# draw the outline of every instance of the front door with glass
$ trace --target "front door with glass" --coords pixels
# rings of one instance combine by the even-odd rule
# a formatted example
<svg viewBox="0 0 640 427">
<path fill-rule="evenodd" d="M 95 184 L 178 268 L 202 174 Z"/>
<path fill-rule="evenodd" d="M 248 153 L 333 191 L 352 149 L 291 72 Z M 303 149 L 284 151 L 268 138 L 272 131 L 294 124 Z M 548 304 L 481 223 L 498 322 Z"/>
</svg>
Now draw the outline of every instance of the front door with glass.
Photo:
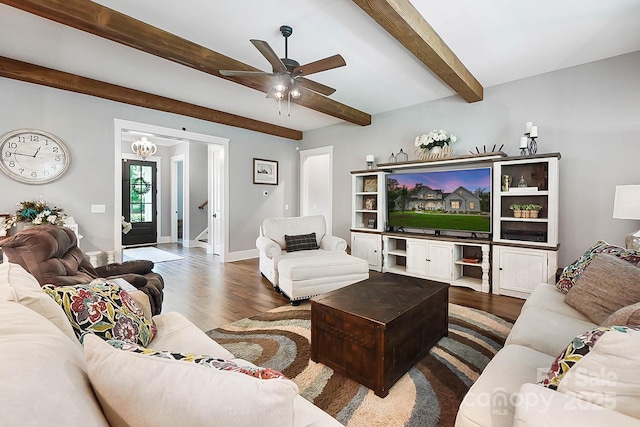
<svg viewBox="0 0 640 427">
<path fill-rule="evenodd" d="M 122 204 L 123 210 L 122 214 L 127 222 L 132 223 L 132 228 L 127 234 L 123 234 L 122 241 L 123 246 L 150 244 L 157 244 L 157 193 L 156 162 L 124 159 L 123 164 L 123 187 L 122 191 L 123 199 Z"/>
</svg>

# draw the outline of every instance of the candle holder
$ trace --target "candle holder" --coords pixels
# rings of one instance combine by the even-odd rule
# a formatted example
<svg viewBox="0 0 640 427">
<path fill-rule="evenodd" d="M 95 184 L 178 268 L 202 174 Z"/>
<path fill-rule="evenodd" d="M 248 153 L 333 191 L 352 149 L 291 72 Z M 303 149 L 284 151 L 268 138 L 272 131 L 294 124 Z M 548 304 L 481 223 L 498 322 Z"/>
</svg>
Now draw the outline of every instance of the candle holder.
<svg viewBox="0 0 640 427">
<path fill-rule="evenodd" d="M 537 136 L 531 136 L 531 132 L 527 132 L 523 134 L 527 141 L 526 147 L 521 146 L 524 141 L 521 138 L 520 154 L 521 156 L 532 155 L 536 154 L 537 150 L 537 142 L 536 140 Z"/>
<path fill-rule="evenodd" d="M 536 137 L 529 137 L 529 141 L 528 145 L 529 155 L 533 155 L 536 154 L 537 150 L 537 146 Z"/>
</svg>

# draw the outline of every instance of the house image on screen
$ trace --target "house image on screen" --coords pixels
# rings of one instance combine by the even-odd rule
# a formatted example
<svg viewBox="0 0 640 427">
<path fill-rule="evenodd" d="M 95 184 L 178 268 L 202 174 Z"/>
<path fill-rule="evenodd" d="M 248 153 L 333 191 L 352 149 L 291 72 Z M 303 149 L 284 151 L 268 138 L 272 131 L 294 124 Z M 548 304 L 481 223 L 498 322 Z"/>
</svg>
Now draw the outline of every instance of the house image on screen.
<svg viewBox="0 0 640 427">
<path fill-rule="evenodd" d="M 449 212 L 480 212 L 481 210 L 479 197 L 478 197 L 461 185 L 454 191 L 450 193 L 445 193 L 438 189 L 432 189 L 427 186 L 422 186 L 416 193 L 411 194 L 405 205 L 405 210 L 413 210 L 417 211 L 432 210 L 443 210 Z M 402 210 L 402 196 L 395 199 L 396 210 Z"/>
</svg>

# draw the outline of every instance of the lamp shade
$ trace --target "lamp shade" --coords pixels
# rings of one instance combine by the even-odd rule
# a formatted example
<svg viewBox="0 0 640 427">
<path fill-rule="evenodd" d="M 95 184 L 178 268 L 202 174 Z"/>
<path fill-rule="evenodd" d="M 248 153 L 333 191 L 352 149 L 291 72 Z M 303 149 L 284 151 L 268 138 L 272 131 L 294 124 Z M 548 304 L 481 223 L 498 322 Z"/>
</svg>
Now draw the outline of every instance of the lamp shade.
<svg viewBox="0 0 640 427">
<path fill-rule="evenodd" d="M 640 185 L 621 185 L 616 187 L 615 192 L 614 205 L 613 218 L 624 219 L 640 219 Z"/>
</svg>

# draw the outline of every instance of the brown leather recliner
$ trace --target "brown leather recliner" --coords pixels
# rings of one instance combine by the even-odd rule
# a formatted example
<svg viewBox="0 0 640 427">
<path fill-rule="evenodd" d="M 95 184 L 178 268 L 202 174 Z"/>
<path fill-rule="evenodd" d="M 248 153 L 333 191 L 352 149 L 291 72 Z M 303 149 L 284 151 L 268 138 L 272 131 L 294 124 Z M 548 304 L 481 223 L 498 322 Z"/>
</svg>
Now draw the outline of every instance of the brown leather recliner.
<svg viewBox="0 0 640 427">
<path fill-rule="evenodd" d="M 161 313 L 164 283 L 161 274 L 152 272 L 154 262 L 141 260 L 127 261 L 121 264 L 115 263 L 95 268 L 91 265 L 77 245 L 77 238 L 74 232 L 68 228 L 52 225 L 38 225 L 21 231 L 14 235 L 0 242 L 0 247 L 9 262 L 19 264 L 35 277 L 41 285 L 50 284 L 61 286 L 88 283 L 97 278 L 110 278 L 121 277 L 138 289 L 148 295 L 153 316 Z"/>
</svg>

